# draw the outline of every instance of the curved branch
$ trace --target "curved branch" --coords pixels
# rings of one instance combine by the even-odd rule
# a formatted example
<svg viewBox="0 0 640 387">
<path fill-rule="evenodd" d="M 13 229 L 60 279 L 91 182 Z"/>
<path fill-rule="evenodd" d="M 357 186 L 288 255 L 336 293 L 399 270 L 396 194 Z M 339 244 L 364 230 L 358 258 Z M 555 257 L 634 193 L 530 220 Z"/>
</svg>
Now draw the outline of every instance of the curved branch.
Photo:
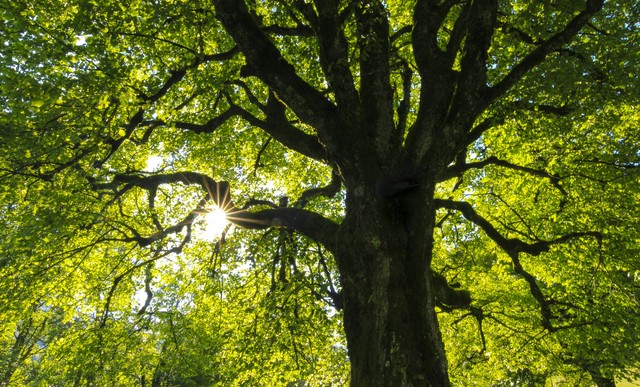
<svg viewBox="0 0 640 387">
<path fill-rule="evenodd" d="M 317 196 L 321 195 L 330 198 L 334 197 L 340 190 L 341 186 L 341 180 L 339 175 L 334 171 L 330 182 L 327 186 L 309 189 L 303 192 L 298 200 L 294 203 L 293 208 L 304 208 L 308 202 L 308 201 Z"/>
<path fill-rule="evenodd" d="M 230 50 L 221 53 L 199 56 L 191 63 L 177 70 L 169 70 L 170 75 L 159 90 L 150 96 L 140 92 L 140 98 L 147 102 L 155 102 L 164 96 L 172 86 L 183 79 L 187 73 L 187 71 L 195 68 L 200 64 L 212 61 L 220 61 L 230 59 L 237 53 L 239 48 L 235 47 Z"/>
<path fill-rule="evenodd" d="M 481 137 L 485 132 L 494 127 L 500 125 L 504 122 L 504 118 L 493 116 L 495 117 L 490 117 L 484 120 L 471 129 L 467 134 L 465 139 L 462 145 L 464 147 L 468 146 L 473 143 Z"/>
<path fill-rule="evenodd" d="M 186 75 L 189 70 L 196 68 L 200 64 L 212 61 L 220 61 L 229 59 L 236 55 L 239 50 L 235 47 L 225 52 L 200 56 L 196 58 L 193 62 L 176 70 L 169 69 L 170 75 L 159 89 L 155 93 L 148 95 L 140 90 L 138 96 L 143 102 L 152 103 L 157 101 L 169 92 L 172 86 L 181 81 Z M 155 128 L 163 122 L 159 121 L 144 121 L 145 110 L 141 107 L 130 119 L 125 128 L 125 134 L 117 140 L 107 136 L 106 142 L 112 147 L 103 159 L 96 161 L 95 165 L 98 167 L 105 163 L 122 145 L 125 141 L 130 139 L 137 127 L 142 124 L 148 127 L 141 141 L 145 142 L 149 137 Z"/>
<path fill-rule="evenodd" d="M 208 197 L 217 204 L 223 199 L 225 194 L 228 190 L 228 183 L 224 181 L 217 182 L 208 176 L 197 172 L 177 172 L 173 173 L 149 175 L 148 176 L 137 174 L 121 174 L 115 175 L 110 183 L 100 184 L 93 185 L 96 189 L 116 189 L 123 184 L 125 186 L 116 194 L 121 197 L 123 193 L 134 187 L 138 187 L 148 191 L 159 188 L 159 185 L 180 183 L 188 185 L 199 185 L 209 193 Z"/>
<path fill-rule="evenodd" d="M 195 172 L 179 172 L 175 173 L 148 176 L 134 175 L 116 175 L 110 183 L 93 185 L 97 189 L 114 189 L 116 193 L 114 200 L 120 197 L 134 187 L 138 187 L 148 191 L 156 190 L 160 185 L 180 183 L 191 185 L 199 185 L 207 194 L 190 213 L 180 222 L 167 228 L 163 229 L 148 237 L 144 237 L 136 233 L 131 237 L 123 238 L 122 241 L 135 242 L 143 248 L 170 235 L 181 232 L 186 226 L 189 230 L 198 215 L 206 212 L 205 207 L 208 202 L 212 202 L 226 212 L 228 221 L 240 227 L 251 229 L 265 229 L 271 227 L 287 227 L 299 232 L 323 244 L 328 250 L 332 251 L 338 224 L 316 213 L 298 208 L 281 208 L 269 209 L 252 212 L 238 208 L 231 199 L 229 182 L 223 181 L 215 181 L 211 177 Z M 189 238 L 188 232 L 185 242 Z"/>
<path fill-rule="evenodd" d="M 188 130 L 199 134 L 204 133 L 211 133 L 215 131 L 227 121 L 232 118 L 240 115 L 240 111 L 238 107 L 233 104 L 231 107 L 219 115 L 210 119 L 204 124 L 196 124 L 188 122 L 184 122 L 180 121 L 174 123 L 174 126 L 179 129 Z"/>
<path fill-rule="evenodd" d="M 549 179 L 552 184 L 556 188 L 565 196 L 568 195 L 566 191 L 560 184 L 561 177 L 556 174 L 552 174 L 543 170 L 522 166 L 500 159 L 495 156 L 491 156 L 481 161 L 469 163 L 464 162 L 461 164 L 456 164 L 448 168 L 444 174 L 442 180 L 446 180 L 454 177 L 458 177 L 472 169 L 480 169 L 488 165 L 495 165 L 522 172 L 535 176 Z"/>
<path fill-rule="evenodd" d="M 431 272 L 433 284 L 435 291 L 436 304 L 442 309 L 446 311 L 451 311 L 455 309 L 467 309 L 470 307 L 472 300 L 469 291 L 453 288 L 448 282 L 445 276 L 432 270 Z"/>
<path fill-rule="evenodd" d="M 448 62 L 453 65 L 456 57 L 461 48 L 461 45 L 465 36 L 465 32 L 467 28 L 467 22 L 469 15 L 469 11 L 472 5 L 472 2 L 466 2 L 461 10 L 454 24 L 447 43 L 446 50 L 446 54 Z"/>
<path fill-rule="evenodd" d="M 522 252 L 529 254 L 533 256 L 537 256 L 544 252 L 548 252 L 551 246 L 563 243 L 573 239 L 589 236 L 596 238 L 598 240 L 602 240 L 602 234 L 594 231 L 578 232 L 570 233 L 549 241 L 540 240 L 533 243 L 528 243 L 516 238 L 506 238 L 486 219 L 478 214 L 470 203 L 451 200 L 439 199 L 435 199 L 435 207 L 451 209 L 460 212 L 465 218 L 478 226 L 500 247 L 510 255 Z"/>
<path fill-rule="evenodd" d="M 277 93 L 295 113 L 298 117 L 318 130 L 319 134 L 330 142 L 332 135 L 340 129 L 331 124 L 335 115 L 335 106 L 318 91 L 297 75 L 293 66 L 284 59 L 279 51 L 254 20 L 242 0 L 215 0 L 214 2 L 218 18 L 244 54 L 247 62 L 247 68 L 245 72 L 259 77 Z"/>
<path fill-rule="evenodd" d="M 198 215 L 204 212 L 203 209 L 207 202 L 207 199 L 202 199 L 194 210 L 193 210 L 181 221 L 167 228 L 164 228 L 153 234 L 147 237 L 142 236 L 133 228 L 125 224 L 122 224 L 131 231 L 134 236 L 129 236 L 121 238 L 111 239 L 109 240 L 116 240 L 122 242 L 132 242 L 136 243 L 141 247 L 147 247 L 153 243 L 161 240 L 172 234 L 178 234 L 186 227 L 187 231 L 184 237 L 178 246 L 171 249 L 171 251 L 176 253 L 181 252 L 183 248 L 191 239 L 191 227 Z"/>
<path fill-rule="evenodd" d="M 338 224 L 314 212 L 297 208 L 283 207 L 281 208 L 274 208 L 251 212 L 243 210 L 231 211 L 227 212 L 227 217 L 230 222 L 238 226 L 249 229 L 263 229 L 271 227 L 284 227 L 292 229 L 322 244 L 328 251 L 335 251 L 335 239 L 338 229 Z"/>
<path fill-rule="evenodd" d="M 602 238 L 602 234 L 598 232 L 578 232 L 570 233 L 549 241 L 538 241 L 534 243 L 528 243 L 516 238 L 506 238 L 486 219 L 478 214 L 472 206 L 466 202 L 460 202 L 449 200 L 436 199 L 435 202 L 436 207 L 452 209 L 461 212 L 465 218 L 478 226 L 501 248 L 508 254 L 512 261 L 515 272 L 523 277 L 528 284 L 532 295 L 539 305 L 542 318 L 542 324 L 544 328 L 551 332 L 560 328 L 554 327 L 551 321 L 554 317 L 550 307 L 550 303 L 545 297 L 537 283 L 536 278 L 522 267 L 519 257 L 520 253 L 524 252 L 533 256 L 537 256 L 544 252 L 549 251 L 550 246 L 563 243 L 573 239 L 589 236 L 596 238 L 600 244 Z"/>
<path fill-rule="evenodd" d="M 203 124 L 198 124 L 180 121 L 172 123 L 176 128 L 192 131 L 200 134 L 214 132 L 230 119 L 234 117 L 240 117 L 250 124 L 263 130 L 277 141 L 286 147 L 301 154 L 319 161 L 323 162 L 327 160 L 326 152 L 316 136 L 310 135 L 305 133 L 287 121 L 283 110 L 282 117 L 273 114 L 272 104 L 268 101 L 266 106 L 263 105 L 257 106 L 267 113 L 267 121 L 261 120 L 252 114 L 239 106 L 232 103 L 230 107 L 225 111 Z M 168 125 L 169 123 L 162 121 L 145 121 L 144 124 L 149 125 Z"/>
<path fill-rule="evenodd" d="M 258 120 L 248 112 L 243 109 L 241 111 L 241 115 L 245 120 L 262 129 L 277 141 L 289 148 L 306 156 L 319 161 L 326 161 L 328 157 L 325 149 L 316 136 L 307 134 L 302 131 L 293 125 L 287 120 L 285 112 L 286 108 L 284 104 L 271 92 L 263 111 L 266 115 L 266 121 L 262 121 Z"/>
<path fill-rule="evenodd" d="M 487 106 L 505 93 L 529 72 L 545 60 L 547 55 L 559 49 L 566 44 L 590 21 L 591 17 L 601 10 L 603 6 L 604 0 L 586 0 L 586 9 L 577 15 L 559 32 L 538 46 L 521 61 L 499 82 L 489 89 L 487 97 L 484 101 L 484 105 Z"/>
</svg>

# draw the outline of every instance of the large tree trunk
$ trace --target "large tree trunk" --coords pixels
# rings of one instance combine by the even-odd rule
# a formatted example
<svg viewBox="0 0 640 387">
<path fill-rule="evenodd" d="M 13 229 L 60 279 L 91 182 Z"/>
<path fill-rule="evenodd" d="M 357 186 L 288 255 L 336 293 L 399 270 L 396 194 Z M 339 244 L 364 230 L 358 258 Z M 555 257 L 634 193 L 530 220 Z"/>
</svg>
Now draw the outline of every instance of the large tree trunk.
<svg viewBox="0 0 640 387">
<path fill-rule="evenodd" d="M 348 192 L 346 217 L 343 223 L 336 257 L 340 267 L 344 302 L 344 322 L 351 364 L 351 386 L 448 386 L 447 364 L 434 307 L 434 293 L 430 271 L 435 213 L 433 206 L 433 190 L 421 187 L 407 193 L 402 193 L 394 197 L 385 197 L 356 190 Z"/>
</svg>

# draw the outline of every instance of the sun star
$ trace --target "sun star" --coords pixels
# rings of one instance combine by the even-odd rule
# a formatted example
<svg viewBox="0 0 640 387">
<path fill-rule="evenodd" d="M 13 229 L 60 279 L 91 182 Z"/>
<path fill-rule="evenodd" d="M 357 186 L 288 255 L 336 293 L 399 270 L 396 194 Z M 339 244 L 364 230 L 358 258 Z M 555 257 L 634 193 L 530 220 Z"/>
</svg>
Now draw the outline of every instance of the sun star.
<svg viewBox="0 0 640 387">
<path fill-rule="evenodd" d="M 213 206 L 206 214 L 205 219 L 206 234 L 211 237 L 217 237 L 222 233 L 229 223 L 227 216 L 224 210 L 217 206 Z"/>
</svg>

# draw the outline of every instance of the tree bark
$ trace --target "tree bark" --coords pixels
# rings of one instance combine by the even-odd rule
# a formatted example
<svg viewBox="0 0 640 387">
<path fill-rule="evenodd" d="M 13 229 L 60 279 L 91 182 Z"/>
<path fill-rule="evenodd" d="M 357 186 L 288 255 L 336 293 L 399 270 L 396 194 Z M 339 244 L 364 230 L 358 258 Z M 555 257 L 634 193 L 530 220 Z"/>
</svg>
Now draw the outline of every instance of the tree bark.
<svg viewBox="0 0 640 387">
<path fill-rule="evenodd" d="M 216 16 L 233 39 L 246 59 L 245 74 L 259 77 L 283 105 L 267 114 L 273 118 L 285 105 L 300 121 L 315 129 L 318 143 L 326 150 L 311 153 L 335 169 L 347 191 L 346 214 L 340 225 L 301 210 L 275 209 L 238 215 L 235 220 L 245 227 L 287 226 L 317 240 L 333 253 L 339 267 L 343 292 L 344 322 L 352 368 L 351 386 L 448 386 L 447 362 L 435 312 L 436 293 L 430 269 L 432 254 L 436 202 L 434 195 L 436 180 L 443 177 L 447 168 L 493 121 L 488 119 L 474 127 L 476 120 L 491 103 L 498 99 L 555 50 L 572 39 L 602 5 L 603 0 L 586 0 L 587 7 L 563 28 L 516 64 L 504 78 L 491 86 L 487 85 L 487 60 L 498 13 L 498 0 L 477 0 L 465 6 L 444 52 L 439 44 L 439 31 L 456 2 L 417 0 L 415 4 L 411 33 L 413 53 L 421 84 L 417 101 L 411 101 L 411 92 L 403 101 L 418 109 L 409 128 L 403 123 L 395 125 L 388 14 L 384 1 L 354 2 L 354 15 L 357 40 L 360 87 L 356 88 L 349 55 L 350 49 L 338 1 L 315 1 L 313 7 L 301 1 L 297 6 L 318 38 L 319 60 L 335 100 L 330 100 L 307 82 L 260 27 L 243 0 L 215 0 Z M 503 237 L 466 206 L 457 206 L 479 222 L 502 247 L 525 246 Z M 297 145 L 298 140 L 285 143 L 292 149 L 308 150 L 311 145 Z M 287 132 L 296 132 L 296 138 L 310 139 L 287 125 Z M 550 243 L 526 245 L 530 249 L 546 248 Z M 458 52 L 462 53 L 460 70 L 454 70 Z M 272 132 L 281 126 L 273 125 L 269 128 Z M 397 179 L 384 184 L 380 183 L 385 179 Z M 280 137 L 290 137 L 281 131 Z"/>
<path fill-rule="evenodd" d="M 346 217 L 341 226 L 335 253 L 341 273 L 344 307 L 344 322 L 351 364 L 351 386 L 448 386 L 447 362 L 434 308 L 435 304 L 433 284 L 429 268 L 431 263 L 432 237 L 435 218 L 431 189 L 421 188 L 389 198 L 363 192 L 348 192 Z"/>
</svg>

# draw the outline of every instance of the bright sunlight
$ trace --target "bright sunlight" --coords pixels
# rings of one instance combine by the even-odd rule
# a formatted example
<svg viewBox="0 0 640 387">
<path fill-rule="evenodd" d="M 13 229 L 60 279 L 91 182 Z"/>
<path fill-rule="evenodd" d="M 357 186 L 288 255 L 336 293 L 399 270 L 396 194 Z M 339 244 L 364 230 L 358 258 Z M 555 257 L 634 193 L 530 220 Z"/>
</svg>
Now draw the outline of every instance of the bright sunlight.
<svg viewBox="0 0 640 387">
<path fill-rule="evenodd" d="M 222 233 L 229 223 L 227 219 L 227 216 L 224 210 L 217 206 L 213 206 L 205 215 L 205 232 L 207 236 L 212 239 L 217 237 L 222 234 Z"/>
</svg>

